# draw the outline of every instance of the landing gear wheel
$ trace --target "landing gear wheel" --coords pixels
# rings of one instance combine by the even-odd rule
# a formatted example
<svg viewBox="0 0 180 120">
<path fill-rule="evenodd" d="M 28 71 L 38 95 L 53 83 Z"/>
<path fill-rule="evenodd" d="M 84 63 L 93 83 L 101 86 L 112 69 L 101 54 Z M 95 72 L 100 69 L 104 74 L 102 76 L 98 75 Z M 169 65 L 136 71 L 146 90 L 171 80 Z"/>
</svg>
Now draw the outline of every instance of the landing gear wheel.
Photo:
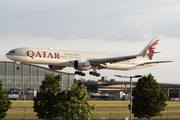
<svg viewBox="0 0 180 120">
<path fill-rule="evenodd" d="M 100 77 L 100 73 L 96 73 L 95 77 L 96 75 L 96 77 Z"/>
<path fill-rule="evenodd" d="M 79 74 L 79 71 L 75 71 L 75 74 Z"/>
<path fill-rule="evenodd" d="M 85 76 L 86 74 L 80 71 L 75 71 L 75 74 L 82 75 L 80 76 Z"/>
<path fill-rule="evenodd" d="M 85 73 L 81 73 L 81 76 L 85 76 L 86 74 Z"/>
<path fill-rule="evenodd" d="M 18 67 L 17 66 L 17 70 L 20 70 L 22 68 Z"/>
<path fill-rule="evenodd" d="M 89 72 L 90 75 L 93 75 L 97 72 L 92 71 Z"/>
<path fill-rule="evenodd" d="M 98 73 L 95 71 L 90 71 L 89 74 L 94 76 L 99 77 L 100 75 L 100 73 Z"/>
<path fill-rule="evenodd" d="M 81 75 L 82 73 L 83 72 L 79 72 L 78 75 Z"/>
</svg>

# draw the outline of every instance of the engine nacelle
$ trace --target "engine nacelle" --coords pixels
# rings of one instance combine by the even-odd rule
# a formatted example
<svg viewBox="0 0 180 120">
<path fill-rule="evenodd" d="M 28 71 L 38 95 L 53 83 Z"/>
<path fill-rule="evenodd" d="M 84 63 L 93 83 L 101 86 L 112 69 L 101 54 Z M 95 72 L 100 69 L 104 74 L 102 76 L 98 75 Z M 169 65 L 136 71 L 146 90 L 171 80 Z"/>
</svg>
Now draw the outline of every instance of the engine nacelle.
<svg viewBox="0 0 180 120">
<path fill-rule="evenodd" d="M 87 70 L 91 68 L 91 65 L 89 61 L 85 60 L 77 60 L 75 61 L 74 62 L 74 69 L 79 70 Z"/>
<path fill-rule="evenodd" d="M 48 65 L 49 69 L 52 70 L 61 70 L 66 67 L 64 66 L 60 66 Z"/>
</svg>

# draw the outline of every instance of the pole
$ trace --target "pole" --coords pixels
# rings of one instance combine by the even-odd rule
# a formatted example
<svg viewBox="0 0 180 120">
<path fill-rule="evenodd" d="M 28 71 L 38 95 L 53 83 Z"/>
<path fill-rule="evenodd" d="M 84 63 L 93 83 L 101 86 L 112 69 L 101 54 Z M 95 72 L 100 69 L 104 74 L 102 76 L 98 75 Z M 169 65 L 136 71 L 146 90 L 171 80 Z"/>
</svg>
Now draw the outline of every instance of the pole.
<svg viewBox="0 0 180 120">
<path fill-rule="evenodd" d="M 26 107 L 24 110 L 24 120 L 25 120 L 25 115 Z"/>
<path fill-rule="evenodd" d="M 132 120 L 132 78 L 135 78 L 142 77 L 142 75 L 128 76 L 119 75 L 115 75 L 115 76 L 127 78 L 130 78 L 130 120 Z"/>
<path fill-rule="evenodd" d="M 111 118 L 111 107 L 110 109 L 110 120 Z"/>
<path fill-rule="evenodd" d="M 9 109 L 9 120 L 11 120 L 11 113 Z"/>
<path fill-rule="evenodd" d="M 132 76 L 130 76 L 130 120 L 132 120 Z"/>
</svg>

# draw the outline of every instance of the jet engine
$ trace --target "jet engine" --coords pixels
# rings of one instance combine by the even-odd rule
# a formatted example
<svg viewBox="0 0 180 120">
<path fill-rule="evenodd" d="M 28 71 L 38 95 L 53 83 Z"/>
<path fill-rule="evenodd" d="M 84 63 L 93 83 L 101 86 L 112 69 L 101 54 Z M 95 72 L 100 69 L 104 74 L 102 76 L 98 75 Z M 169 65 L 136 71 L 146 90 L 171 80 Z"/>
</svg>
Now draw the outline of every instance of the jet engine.
<svg viewBox="0 0 180 120">
<path fill-rule="evenodd" d="M 61 70 L 66 67 L 64 66 L 60 66 L 48 65 L 49 69 L 52 70 Z"/>
<path fill-rule="evenodd" d="M 89 61 L 85 60 L 75 60 L 74 63 L 74 68 L 77 70 L 81 70 L 79 71 L 83 70 L 87 70 L 91 68 L 91 65 Z"/>
</svg>

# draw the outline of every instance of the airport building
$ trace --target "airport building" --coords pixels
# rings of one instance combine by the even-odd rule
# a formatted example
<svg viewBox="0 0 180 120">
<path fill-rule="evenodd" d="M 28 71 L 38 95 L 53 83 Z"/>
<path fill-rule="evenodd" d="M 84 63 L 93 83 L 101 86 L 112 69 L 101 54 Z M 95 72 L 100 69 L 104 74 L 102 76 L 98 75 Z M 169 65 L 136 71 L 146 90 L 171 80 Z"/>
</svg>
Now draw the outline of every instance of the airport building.
<svg viewBox="0 0 180 120">
<path fill-rule="evenodd" d="M 7 92 L 12 91 L 17 91 L 21 88 L 23 92 L 31 91 L 35 91 L 38 90 L 42 80 L 44 80 L 45 75 L 48 73 L 55 75 L 53 76 L 60 75 L 61 77 L 61 90 L 65 90 L 74 83 L 74 74 L 50 70 L 47 68 L 35 65 L 27 64 L 20 64 L 20 70 L 17 70 L 17 66 L 19 66 L 13 62 L 1 61 L 0 62 L 0 81 L 2 81 L 3 85 L 3 90 Z"/>
<path fill-rule="evenodd" d="M 107 77 L 102 77 L 101 79 L 97 81 L 93 81 L 89 80 L 88 81 L 84 80 L 76 80 L 76 81 L 80 87 L 81 84 L 84 84 L 87 88 L 88 93 L 89 95 L 89 99 L 94 100 L 129 100 L 130 98 L 130 81 L 122 81 L 118 80 L 118 82 L 116 79 L 112 79 L 108 80 Z M 168 98 L 168 100 L 175 100 L 179 101 L 180 99 L 180 84 L 172 84 L 162 83 L 158 83 L 159 87 L 160 85 L 161 90 L 165 92 Z M 136 86 L 136 82 L 132 82 L 132 88 L 134 89 Z"/>
</svg>

